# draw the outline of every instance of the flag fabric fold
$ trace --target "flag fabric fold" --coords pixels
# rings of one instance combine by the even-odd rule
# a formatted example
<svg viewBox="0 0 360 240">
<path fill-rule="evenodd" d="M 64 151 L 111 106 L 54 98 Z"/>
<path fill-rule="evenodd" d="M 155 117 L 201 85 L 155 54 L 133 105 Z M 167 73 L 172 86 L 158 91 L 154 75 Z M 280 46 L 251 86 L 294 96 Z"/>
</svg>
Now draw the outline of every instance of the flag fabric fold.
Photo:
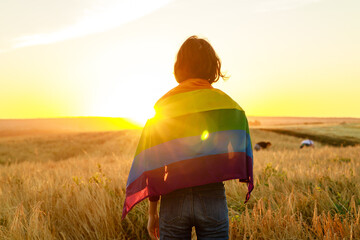
<svg viewBox="0 0 360 240">
<path fill-rule="evenodd" d="M 245 113 L 239 105 L 227 95 L 221 91 L 212 87 L 208 81 L 200 79 L 190 79 L 181 83 L 158 100 L 155 106 L 156 116 L 148 120 L 143 129 L 127 181 L 126 192 L 122 218 L 138 203 L 148 197 L 154 197 L 166 194 L 177 189 L 201 185 L 233 179 L 248 183 L 248 191 L 245 202 L 250 198 L 250 194 L 253 189 L 253 156 L 248 124 Z"/>
</svg>

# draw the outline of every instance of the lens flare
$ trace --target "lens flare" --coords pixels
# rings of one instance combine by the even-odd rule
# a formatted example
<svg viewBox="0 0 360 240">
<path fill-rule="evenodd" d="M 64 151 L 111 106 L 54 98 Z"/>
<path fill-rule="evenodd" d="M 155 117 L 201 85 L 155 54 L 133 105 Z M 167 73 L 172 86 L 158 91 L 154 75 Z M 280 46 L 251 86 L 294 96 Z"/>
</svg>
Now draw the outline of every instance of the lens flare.
<svg viewBox="0 0 360 240">
<path fill-rule="evenodd" d="M 201 136 L 201 139 L 204 141 L 205 140 L 209 137 L 209 133 L 206 129 L 205 132 L 204 130 Z"/>
</svg>

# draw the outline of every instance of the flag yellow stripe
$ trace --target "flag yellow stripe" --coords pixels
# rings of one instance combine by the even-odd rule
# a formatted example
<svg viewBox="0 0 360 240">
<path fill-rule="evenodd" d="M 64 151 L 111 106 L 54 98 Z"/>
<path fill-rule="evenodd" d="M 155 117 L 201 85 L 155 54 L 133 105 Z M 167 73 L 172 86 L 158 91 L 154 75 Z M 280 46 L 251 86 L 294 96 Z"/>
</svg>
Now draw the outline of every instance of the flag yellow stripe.
<svg viewBox="0 0 360 240">
<path fill-rule="evenodd" d="M 156 113 L 155 118 L 162 119 L 166 118 L 170 118 L 193 113 L 215 110 L 220 109 L 237 109 L 242 111 L 242 108 L 232 99 L 225 93 L 218 89 L 202 89 L 176 94 L 161 100 L 156 103 L 155 108 Z"/>
</svg>

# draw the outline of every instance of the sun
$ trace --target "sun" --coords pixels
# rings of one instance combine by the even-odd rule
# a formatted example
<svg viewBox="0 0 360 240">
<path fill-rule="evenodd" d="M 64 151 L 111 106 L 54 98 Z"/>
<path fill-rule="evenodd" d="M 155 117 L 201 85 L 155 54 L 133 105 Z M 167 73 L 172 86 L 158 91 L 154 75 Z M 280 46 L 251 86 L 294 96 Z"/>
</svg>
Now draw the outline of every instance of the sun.
<svg viewBox="0 0 360 240">
<path fill-rule="evenodd" d="M 148 119 L 153 118 L 155 116 L 155 112 L 154 108 L 150 108 L 148 109 L 144 109 L 140 111 L 140 110 L 129 115 L 129 118 L 135 122 L 142 126 L 144 126 Z"/>
<path fill-rule="evenodd" d="M 98 107 L 93 110 L 91 116 L 109 117 L 118 118 L 124 118 L 129 119 L 135 123 L 141 126 L 144 126 L 148 119 L 149 119 L 155 116 L 155 111 L 153 107 L 151 106 L 145 106 L 143 107 L 126 105 L 122 108 L 118 109 L 106 104 L 99 104 L 103 107 Z"/>
<path fill-rule="evenodd" d="M 146 95 L 145 92 L 141 94 L 141 97 L 136 96 L 138 95 L 132 94 L 137 91 L 128 87 L 128 91 L 124 92 L 124 94 L 118 94 L 111 89 L 106 89 L 103 91 L 98 90 L 98 95 L 93 97 L 91 104 L 89 104 L 89 114 L 85 115 L 103 117 L 124 118 L 129 119 L 141 126 L 144 126 L 147 120 L 154 117 L 155 113 L 154 106 L 154 102 L 156 102 L 156 96 Z"/>
<path fill-rule="evenodd" d="M 155 111 L 154 106 L 158 99 L 171 89 L 176 86 L 177 83 L 167 74 L 164 76 L 150 72 L 148 75 L 143 73 L 135 73 L 130 76 L 125 76 L 121 78 L 114 73 L 114 76 L 109 76 L 112 74 L 106 76 L 107 82 L 103 84 L 98 85 L 95 92 L 92 95 L 89 102 L 87 102 L 88 111 L 90 116 L 117 117 L 130 119 L 142 126 L 144 126 L 148 119 L 155 117 Z M 122 81 L 118 79 L 125 79 Z"/>
</svg>

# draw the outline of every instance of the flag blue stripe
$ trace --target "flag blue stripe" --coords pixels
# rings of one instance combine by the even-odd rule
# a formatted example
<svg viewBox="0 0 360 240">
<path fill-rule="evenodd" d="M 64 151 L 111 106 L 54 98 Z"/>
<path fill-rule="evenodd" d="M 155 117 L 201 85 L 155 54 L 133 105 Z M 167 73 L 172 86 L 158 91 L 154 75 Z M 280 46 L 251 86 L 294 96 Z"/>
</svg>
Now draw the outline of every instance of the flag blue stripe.
<svg viewBox="0 0 360 240">
<path fill-rule="evenodd" d="M 252 149 L 249 134 L 244 130 L 228 130 L 224 131 L 221 131 L 209 133 L 208 137 L 202 141 L 201 136 L 193 136 L 176 139 L 160 144 L 145 150 L 138 154 L 135 158 L 132 165 L 128 179 L 127 186 L 128 186 L 145 172 L 148 171 L 163 167 L 170 164 L 184 160 L 201 157 L 209 155 L 221 154 L 231 152 L 246 152 L 246 155 L 252 158 Z"/>
</svg>

